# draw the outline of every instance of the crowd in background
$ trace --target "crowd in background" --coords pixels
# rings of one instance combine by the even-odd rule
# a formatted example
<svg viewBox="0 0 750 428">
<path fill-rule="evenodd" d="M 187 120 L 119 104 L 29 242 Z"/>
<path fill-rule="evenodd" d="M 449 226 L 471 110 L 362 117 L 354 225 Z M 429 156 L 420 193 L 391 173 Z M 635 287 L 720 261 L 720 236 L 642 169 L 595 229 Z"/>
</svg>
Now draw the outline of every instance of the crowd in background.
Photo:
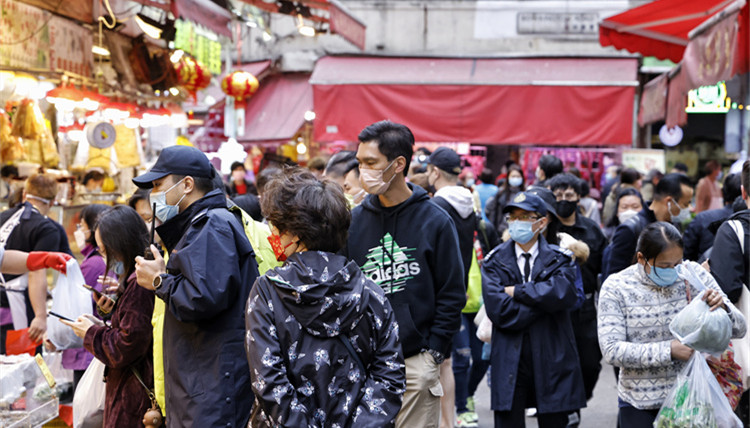
<svg viewBox="0 0 750 428">
<path fill-rule="evenodd" d="M 83 341 L 83 348 L 63 350 L 63 367 L 74 371 L 75 385 L 95 358 L 106 366 L 105 426 L 139 426 L 145 412 L 157 404 L 168 426 L 322 426 L 477 427 L 479 422 L 474 397 L 483 379 L 489 382 L 495 427 L 520 427 L 527 416 L 536 416 L 540 427 L 579 426 L 582 409 L 593 395 L 604 361 L 615 366 L 618 385 L 618 423 L 620 427 L 650 427 L 692 349 L 673 339 L 666 326 L 699 290 L 692 290 L 676 275 L 681 269 L 693 272 L 709 289 L 702 298 L 714 309 L 723 309 L 731 316 L 733 338 L 746 335 L 745 315 L 734 306 L 749 283 L 750 160 L 730 167 L 710 159 L 697 183 L 680 163 L 667 173 L 610 165 L 599 184 L 581 178 L 580 171 L 550 154 L 540 157 L 533 179 L 510 160 L 497 176 L 487 166 L 477 175 L 448 147 L 414 150 L 414 138 L 407 126 L 383 121 L 362 130 L 357 151 L 343 151 L 302 168 L 274 164 L 255 173 L 236 161 L 224 178 L 199 150 L 181 145 L 165 149 L 150 170 L 132 181 L 139 187 L 125 206 L 89 204 L 81 211 L 74 235 L 77 252 L 72 252 L 64 228 L 46 216 L 58 193 L 55 178 L 39 173 L 26 179 L 19 201 L 0 215 L 0 236 L 5 248 L 54 258 L 57 253 L 77 256 L 86 284 L 94 287 L 90 313 L 66 322 Z M 0 307 L 3 354 L 7 330 L 29 327 L 29 337 L 55 351 L 46 334 L 47 322 L 47 277 L 42 269 L 6 277 Z M 93 171 L 82 180 L 83 192 L 100 190 L 104 177 Z M 746 391 L 735 412 L 748 425 L 748 395 Z M 3 181 L 18 171 L 3 167 Z M 0 185 L 0 198 L 13 193 Z"/>
</svg>

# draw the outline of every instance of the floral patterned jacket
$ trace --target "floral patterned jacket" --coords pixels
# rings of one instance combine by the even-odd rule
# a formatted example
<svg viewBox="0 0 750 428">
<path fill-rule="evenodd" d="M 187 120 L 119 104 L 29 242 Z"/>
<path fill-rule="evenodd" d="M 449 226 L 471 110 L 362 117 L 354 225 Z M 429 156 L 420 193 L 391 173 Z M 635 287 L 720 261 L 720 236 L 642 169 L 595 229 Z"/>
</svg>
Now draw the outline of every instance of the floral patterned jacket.
<svg viewBox="0 0 750 428">
<path fill-rule="evenodd" d="M 365 277 L 356 264 L 339 255 L 309 251 L 292 255 L 282 267 L 270 270 L 256 281 L 246 305 L 246 346 L 256 404 L 251 421 L 251 426 L 316 427 L 392 427 L 400 409 L 405 383 L 405 372 L 396 319 L 390 304 L 380 287 Z M 360 363 L 366 367 L 364 374 L 359 370 Z M 351 347 L 347 347 L 342 340 L 350 342 Z"/>
</svg>

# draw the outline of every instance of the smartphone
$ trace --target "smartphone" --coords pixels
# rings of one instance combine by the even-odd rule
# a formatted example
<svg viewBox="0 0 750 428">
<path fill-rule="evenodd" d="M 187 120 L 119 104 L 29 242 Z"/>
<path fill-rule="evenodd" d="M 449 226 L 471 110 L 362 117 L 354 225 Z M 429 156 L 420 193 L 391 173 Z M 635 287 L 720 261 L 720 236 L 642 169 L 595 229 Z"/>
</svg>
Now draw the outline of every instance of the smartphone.
<svg viewBox="0 0 750 428">
<path fill-rule="evenodd" d="M 49 314 L 58 318 L 64 320 L 71 322 L 75 322 L 75 320 L 73 320 L 67 317 L 61 315 L 51 311 L 50 310 Z"/>
<path fill-rule="evenodd" d="M 82 286 L 92 292 L 97 300 L 102 296 L 101 292 L 95 288 L 86 284 L 82 284 Z"/>
</svg>

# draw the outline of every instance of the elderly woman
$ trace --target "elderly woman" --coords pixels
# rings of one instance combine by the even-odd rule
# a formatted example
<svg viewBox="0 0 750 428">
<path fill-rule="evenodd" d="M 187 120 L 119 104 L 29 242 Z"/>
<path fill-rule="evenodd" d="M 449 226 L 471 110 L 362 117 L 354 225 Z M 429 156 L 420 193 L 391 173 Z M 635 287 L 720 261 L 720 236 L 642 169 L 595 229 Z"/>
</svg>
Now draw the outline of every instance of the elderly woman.
<svg viewBox="0 0 750 428">
<path fill-rule="evenodd" d="M 707 287 L 703 297 L 712 310 L 726 310 L 732 322 L 732 337 L 741 337 L 747 332 L 744 317 L 728 300 L 711 275 L 696 263 L 683 260 L 683 243 L 679 232 L 671 223 L 657 222 L 646 227 L 639 237 L 637 248 L 637 263 L 609 277 L 603 285 L 599 299 L 598 322 L 599 341 L 605 360 L 621 369 L 618 381 L 619 427 L 651 427 L 664 401 L 674 385 L 677 375 L 694 351 L 673 338 L 669 330 L 670 321 L 688 304 L 688 296 L 697 296 L 702 290 L 678 277 L 678 267 L 691 270 Z"/>
<path fill-rule="evenodd" d="M 263 213 L 271 225 L 271 241 L 278 260 L 285 261 L 284 266 L 270 270 L 256 282 L 249 297 L 246 312 L 246 347 L 256 401 L 250 426 L 321 427 L 381 426 L 392 427 L 400 407 L 405 384 L 405 374 L 397 323 L 391 306 L 380 287 L 365 277 L 357 265 L 336 254 L 347 241 L 350 214 L 347 201 L 339 184 L 328 181 L 318 181 L 312 173 L 292 167 L 271 180 L 265 187 L 262 202 Z"/>
</svg>

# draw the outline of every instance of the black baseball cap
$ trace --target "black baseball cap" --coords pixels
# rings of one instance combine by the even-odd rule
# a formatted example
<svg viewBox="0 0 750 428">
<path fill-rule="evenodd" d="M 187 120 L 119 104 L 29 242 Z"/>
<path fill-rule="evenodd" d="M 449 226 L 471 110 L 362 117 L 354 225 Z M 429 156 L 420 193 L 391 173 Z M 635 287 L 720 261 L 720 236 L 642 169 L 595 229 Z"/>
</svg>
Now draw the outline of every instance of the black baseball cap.
<svg viewBox="0 0 750 428">
<path fill-rule="evenodd" d="M 461 158 L 455 151 L 447 147 L 439 147 L 427 158 L 427 164 L 431 164 L 440 169 L 449 173 L 457 175 L 461 173 Z"/>
<path fill-rule="evenodd" d="M 506 213 L 512 211 L 515 207 L 526 211 L 538 213 L 543 216 L 547 215 L 547 210 L 545 202 L 540 197 L 528 192 L 521 192 L 516 195 L 510 203 L 503 208 L 503 212 Z"/>
<path fill-rule="evenodd" d="M 153 187 L 152 181 L 160 179 L 169 175 L 179 175 L 190 176 L 196 178 L 213 178 L 214 174 L 214 170 L 205 154 L 196 148 L 187 146 L 175 145 L 164 149 L 160 154 L 156 162 L 148 172 L 133 179 L 133 182 L 140 188 L 148 189 Z"/>
</svg>

